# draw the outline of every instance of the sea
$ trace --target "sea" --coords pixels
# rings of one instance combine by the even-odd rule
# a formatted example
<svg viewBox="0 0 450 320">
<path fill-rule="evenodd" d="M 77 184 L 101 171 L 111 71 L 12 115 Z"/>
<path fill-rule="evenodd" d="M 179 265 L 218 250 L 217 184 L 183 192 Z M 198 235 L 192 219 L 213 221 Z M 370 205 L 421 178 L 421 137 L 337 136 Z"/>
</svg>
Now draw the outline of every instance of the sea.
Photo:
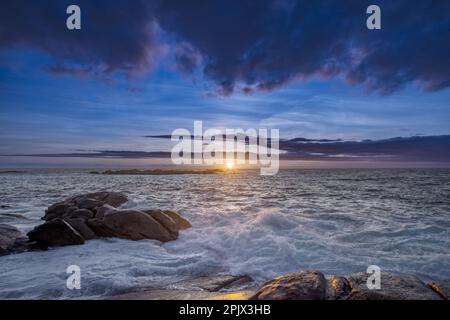
<svg viewBox="0 0 450 320">
<path fill-rule="evenodd" d="M 258 171 L 239 171 L 228 174 L 140 175 L 113 175 L 91 174 L 85 170 L 33 170 L 0 174 L 0 223 L 14 225 L 25 233 L 42 222 L 41 218 L 49 205 L 76 194 L 100 191 L 116 191 L 125 193 L 130 199 L 122 208 L 154 208 L 175 210 L 191 222 L 192 228 L 181 231 L 178 240 L 163 243 L 153 240 L 133 241 L 113 238 L 87 241 L 84 245 L 53 248 L 46 251 L 27 252 L 0 257 L 0 299 L 56 299 L 103 298 L 126 292 L 154 288 L 172 288 L 179 281 L 196 277 L 226 274 L 251 276 L 257 284 L 283 274 L 309 269 L 319 269 L 326 275 L 348 275 L 355 272 L 366 272 L 370 265 L 379 266 L 381 270 L 414 274 L 425 281 L 450 279 L 450 170 L 446 169 L 293 169 L 281 170 L 276 176 L 261 176 Z M 80 290 L 69 290 L 66 285 L 68 277 L 67 268 L 72 265 L 80 266 Z"/>
</svg>

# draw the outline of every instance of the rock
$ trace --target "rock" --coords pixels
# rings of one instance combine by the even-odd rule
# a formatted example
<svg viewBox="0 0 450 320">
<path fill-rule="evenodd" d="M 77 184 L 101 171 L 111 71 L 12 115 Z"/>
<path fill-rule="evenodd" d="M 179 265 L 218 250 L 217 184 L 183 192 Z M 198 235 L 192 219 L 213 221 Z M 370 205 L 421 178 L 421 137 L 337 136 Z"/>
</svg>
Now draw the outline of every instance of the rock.
<svg viewBox="0 0 450 320">
<path fill-rule="evenodd" d="M 107 212 L 111 211 L 115 211 L 116 209 L 116 208 L 106 204 L 96 209 L 95 218 L 103 218 L 107 213 Z"/>
<path fill-rule="evenodd" d="M 116 237 L 134 240 L 151 239 L 157 240 L 165 242 L 177 239 L 177 234 L 172 234 L 160 223 L 150 215 L 138 210 L 110 210 L 101 218 L 88 219 L 88 225 L 93 229 L 96 234 L 99 234 L 105 237 Z"/>
<path fill-rule="evenodd" d="M 129 292 L 116 295 L 106 298 L 113 300 L 247 300 L 254 292 L 250 290 L 245 290 L 234 292 L 212 292 L 201 290 L 185 290 L 163 289 L 149 289 L 136 292 Z"/>
<path fill-rule="evenodd" d="M 118 207 L 122 204 L 126 203 L 129 199 L 124 194 L 117 192 L 94 192 L 96 193 L 91 193 L 79 195 L 70 198 L 65 200 L 71 200 L 75 202 L 75 203 L 79 203 L 87 199 L 95 200 L 114 207 Z"/>
<path fill-rule="evenodd" d="M 147 214 L 148 214 L 154 219 L 160 223 L 170 234 L 176 238 L 178 237 L 178 232 L 179 228 L 176 222 L 168 215 L 164 213 L 160 210 L 142 210 Z"/>
<path fill-rule="evenodd" d="M 438 283 L 433 282 L 427 285 L 429 286 L 429 287 L 443 298 L 443 299 L 448 300 L 450 299 L 450 281 L 444 281 L 446 282 Z"/>
<path fill-rule="evenodd" d="M 350 284 L 349 284 L 348 280 L 344 277 L 336 276 L 332 276 L 331 278 L 327 280 L 326 299 L 329 300 L 342 300 L 347 299 L 348 296 L 351 290 Z"/>
<path fill-rule="evenodd" d="M 43 220 L 50 221 L 48 220 L 54 219 L 60 216 L 61 216 L 67 212 L 69 208 L 73 207 L 75 209 L 77 208 L 65 203 L 56 203 L 58 204 L 54 204 L 47 208 L 45 216 L 44 215 Z"/>
<path fill-rule="evenodd" d="M 39 245 L 43 247 L 54 246 L 77 245 L 85 243 L 83 236 L 64 220 L 57 218 L 36 227 L 31 231 L 27 234 L 29 239 L 36 242 Z"/>
<path fill-rule="evenodd" d="M 198 289 L 205 290 L 211 292 L 217 292 L 221 290 L 239 290 L 246 289 L 253 284 L 253 280 L 249 276 L 245 275 L 238 276 L 228 275 L 220 275 L 218 276 L 205 276 L 197 277 L 187 280 L 185 280 L 177 283 L 172 287 L 178 290 L 189 290 Z"/>
<path fill-rule="evenodd" d="M 11 253 L 15 254 L 37 249 L 37 248 L 34 243 L 31 243 L 27 237 L 23 235 L 22 235 L 16 239 L 14 243 L 10 248 L 10 253 Z"/>
<path fill-rule="evenodd" d="M 126 292 L 107 298 L 109 299 L 120 300 L 124 299 L 129 300 L 175 300 L 197 300 L 201 299 L 224 300 L 247 300 L 250 296 L 254 294 L 254 290 L 252 279 L 245 275 L 238 276 L 228 275 L 217 275 L 215 276 L 202 276 L 180 281 L 174 284 L 157 287 L 146 288 L 142 288 L 138 291 L 132 292 Z"/>
<path fill-rule="evenodd" d="M 327 282 L 323 274 L 319 271 L 316 271 L 304 271 L 290 274 L 275 278 L 265 283 L 258 290 L 250 299 L 253 300 L 324 300 L 326 295 Z"/>
<path fill-rule="evenodd" d="M 104 202 L 97 200 L 89 198 L 83 198 L 76 201 L 76 206 L 82 210 L 84 209 L 84 210 L 88 209 L 92 210 L 103 205 L 104 203 Z"/>
<path fill-rule="evenodd" d="M 177 237 L 179 230 L 183 230 L 191 227 L 191 224 L 177 213 L 172 211 L 166 210 L 159 210 L 150 209 L 146 210 L 141 210 L 148 214 L 157 221 L 161 224 L 172 234 Z"/>
<path fill-rule="evenodd" d="M 67 213 L 67 218 L 82 219 L 89 219 L 94 217 L 94 212 L 90 211 L 92 210 L 84 209 L 78 209 L 71 211 L 68 215 Z"/>
<path fill-rule="evenodd" d="M 102 237 L 116 237 L 133 240 L 152 239 L 164 242 L 177 239 L 179 230 L 185 229 L 191 226 L 189 222 L 173 211 L 151 210 L 141 210 L 133 209 L 121 210 L 116 208 L 129 200 L 125 195 L 115 192 L 97 192 L 70 197 L 63 201 L 50 206 L 46 211 L 44 218 L 47 222 L 37 227 L 28 233 L 30 240 L 35 241 L 42 247 L 81 244 L 85 241 Z"/>
<path fill-rule="evenodd" d="M 367 288 L 367 279 L 370 274 L 362 273 L 356 273 L 350 276 L 348 280 L 352 289 L 348 298 L 350 300 L 437 300 L 441 299 L 439 295 L 428 287 L 428 286 L 416 277 L 410 275 L 382 272 L 381 275 L 381 289 L 377 290 L 375 289 L 371 290 Z"/>
<path fill-rule="evenodd" d="M 87 225 L 86 221 L 82 218 L 74 218 L 66 220 L 68 224 L 69 223 L 74 229 L 80 233 L 85 240 L 89 240 L 93 239 L 98 238 L 98 237 L 92 229 Z"/>
<path fill-rule="evenodd" d="M 52 205 L 47 209 L 43 220 L 48 221 L 57 218 L 64 218 L 69 216 L 73 217 L 72 212 L 79 210 L 88 210 L 92 212 L 92 217 L 97 208 L 106 205 L 114 207 L 118 207 L 129 200 L 127 198 L 124 194 L 116 192 L 95 192 L 97 193 L 92 193 L 74 196 Z M 85 214 L 89 214 L 85 211 L 81 211 Z"/>
<path fill-rule="evenodd" d="M 180 230 L 188 229 L 188 228 L 192 227 L 192 226 L 189 221 L 182 217 L 177 213 L 169 210 L 165 210 L 162 212 L 169 216 L 175 221 L 178 228 Z"/>
<path fill-rule="evenodd" d="M 394 296 L 384 293 L 380 293 L 374 290 L 373 291 L 367 290 L 357 289 L 353 289 L 347 298 L 347 300 L 399 300 L 398 297 Z"/>
<path fill-rule="evenodd" d="M 15 248 L 17 244 L 17 240 L 21 238 L 22 237 L 22 233 L 16 228 L 12 226 L 5 224 L 0 224 L 0 256 L 9 254 L 15 251 L 16 251 Z"/>
<path fill-rule="evenodd" d="M 122 204 L 126 203 L 128 200 L 128 198 L 124 195 L 120 193 L 114 192 L 110 192 L 108 193 L 107 193 L 105 198 L 103 198 L 103 201 L 107 204 L 114 207 L 118 207 Z"/>
</svg>

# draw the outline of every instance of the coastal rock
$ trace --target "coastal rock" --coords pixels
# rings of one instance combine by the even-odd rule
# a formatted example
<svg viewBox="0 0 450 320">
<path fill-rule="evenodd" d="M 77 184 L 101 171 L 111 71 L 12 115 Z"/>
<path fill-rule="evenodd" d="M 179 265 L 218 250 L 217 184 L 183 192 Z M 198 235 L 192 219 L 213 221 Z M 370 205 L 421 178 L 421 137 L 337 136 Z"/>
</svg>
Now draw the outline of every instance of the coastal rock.
<svg viewBox="0 0 450 320">
<path fill-rule="evenodd" d="M 253 300 L 324 300 L 326 296 L 327 281 L 321 271 L 311 270 L 306 271 L 298 272 L 275 278 L 263 284 L 250 299 Z"/>
<path fill-rule="evenodd" d="M 439 295 L 428 287 L 428 286 L 416 277 L 410 275 L 382 272 L 381 275 L 381 288 L 378 290 L 375 289 L 371 290 L 367 288 L 367 278 L 371 275 L 364 273 L 356 273 L 351 275 L 348 279 L 350 285 L 352 289 L 348 297 L 348 300 L 437 300 L 441 299 Z"/>
<path fill-rule="evenodd" d="M 102 237 L 115 237 L 133 240 L 151 239 L 165 242 L 177 239 L 179 231 L 191 227 L 190 223 L 176 212 L 165 210 L 157 210 L 117 209 L 120 205 L 128 201 L 127 197 L 123 194 L 115 192 L 99 192 L 74 196 L 52 205 L 47 209 L 43 219 L 47 221 L 28 233 L 29 239 L 36 242 L 39 247 L 58 246 L 81 244 L 85 241 Z"/>
<path fill-rule="evenodd" d="M 94 212 L 96 208 L 100 207 L 104 205 L 109 205 L 113 207 L 118 207 L 128 201 L 127 197 L 124 194 L 116 192 L 95 192 L 97 193 L 92 193 L 74 196 L 52 205 L 46 210 L 43 219 L 47 221 L 57 218 L 63 218 L 68 216 L 72 216 L 73 211 L 81 210 L 86 210 Z M 89 215 L 88 211 L 83 211 L 84 213 Z"/>
<path fill-rule="evenodd" d="M 107 212 L 111 212 L 116 210 L 116 208 L 106 204 L 96 209 L 96 211 L 94 217 L 98 219 L 103 218 Z"/>
<path fill-rule="evenodd" d="M 178 231 L 174 235 L 160 223 L 156 219 L 142 211 L 136 210 L 110 210 L 101 218 L 88 219 L 88 225 L 93 229 L 96 234 L 100 234 L 104 237 L 116 237 L 134 240 L 151 239 L 158 240 L 164 242 L 175 240 L 178 235 Z"/>
<path fill-rule="evenodd" d="M 147 210 L 141 210 L 144 212 L 154 218 L 173 234 L 177 235 L 179 230 L 183 230 L 191 227 L 190 222 L 182 217 L 177 213 L 172 211 L 166 210 L 159 210 L 149 209 Z"/>
<path fill-rule="evenodd" d="M 164 210 L 163 213 L 167 215 L 174 220 L 178 229 L 181 230 L 187 229 L 191 227 L 193 227 L 192 226 L 189 221 L 181 216 L 177 213 L 173 211 L 168 210 Z"/>
<path fill-rule="evenodd" d="M 165 228 L 170 234 L 176 237 L 178 237 L 178 232 L 179 228 L 176 222 L 169 216 L 164 213 L 160 210 L 156 210 L 152 211 L 144 211 L 145 213 L 149 215 Z"/>
<path fill-rule="evenodd" d="M 21 232 L 16 228 L 12 226 L 5 224 L 0 224 L 0 256 L 20 251 L 23 251 L 22 248 L 25 250 L 24 238 Z"/>
<path fill-rule="evenodd" d="M 247 300 L 250 296 L 254 294 L 254 283 L 250 277 L 245 275 L 233 276 L 235 275 L 217 275 L 213 276 L 202 276 L 180 281 L 169 286 L 157 287 L 153 287 L 137 291 L 125 292 L 108 298 L 110 299 L 117 300 L 204 300 Z"/>
<path fill-rule="evenodd" d="M 82 218 L 71 218 L 73 219 L 68 219 L 67 221 L 74 229 L 80 233 L 85 240 L 89 240 L 93 239 L 98 238 L 98 237 L 92 229 L 87 225 L 86 221 Z"/>
<path fill-rule="evenodd" d="M 189 290 L 198 289 L 205 290 L 211 292 L 217 292 L 223 290 L 229 291 L 234 290 L 238 291 L 239 290 L 247 289 L 252 286 L 253 282 L 252 278 L 246 275 L 235 276 L 233 275 L 220 275 L 216 276 L 206 276 L 196 277 L 192 279 L 182 281 L 172 286 L 178 290 Z"/>
<path fill-rule="evenodd" d="M 446 300 L 450 300 L 450 281 L 444 281 L 446 282 L 439 283 L 433 282 L 427 285 L 432 289 L 432 290 L 439 294 L 442 298 Z"/>
<path fill-rule="evenodd" d="M 86 209 L 78 209 L 74 210 L 68 214 L 67 218 L 82 219 L 89 219 L 94 217 L 94 212 L 90 210 Z"/>
<path fill-rule="evenodd" d="M 75 245 L 84 244 L 84 240 L 83 236 L 64 220 L 57 218 L 38 226 L 28 233 L 27 235 L 29 239 L 36 242 L 40 247 L 56 246 Z"/>
<path fill-rule="evenodd" d="M 349 284 L 348 280 L 344 277 L 336 276 L 332 276 L 331 278 L 327 280 L 326 299 L 329 300 L 342 300 L 347 299 L 348 296 L 351 290 L 350 284 Z"/>
</svg>

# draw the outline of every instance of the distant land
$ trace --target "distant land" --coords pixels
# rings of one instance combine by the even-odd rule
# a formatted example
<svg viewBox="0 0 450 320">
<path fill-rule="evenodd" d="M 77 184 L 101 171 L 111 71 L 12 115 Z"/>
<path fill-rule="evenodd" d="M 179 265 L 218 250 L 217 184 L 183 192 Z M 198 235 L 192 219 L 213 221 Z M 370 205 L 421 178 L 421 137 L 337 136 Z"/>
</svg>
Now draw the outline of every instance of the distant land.
<svg viewBox="0 0 450 320">
<path fill-rule="evenodd" d="M 149 170 L 129 169 L 124 169 L 122 170 L 107 170 L 102 172 L 96 171 L 92 171 L 89 173 L 93 174 L 116 175 L 167 175 L 178 174 L 176 175 L 185 174 L 221 174 L 226 172 L 225 170 L 219 169 L 194 170 L 176 169 L 170 170 L 172 169 L 153 169 Z"/>
</svg>

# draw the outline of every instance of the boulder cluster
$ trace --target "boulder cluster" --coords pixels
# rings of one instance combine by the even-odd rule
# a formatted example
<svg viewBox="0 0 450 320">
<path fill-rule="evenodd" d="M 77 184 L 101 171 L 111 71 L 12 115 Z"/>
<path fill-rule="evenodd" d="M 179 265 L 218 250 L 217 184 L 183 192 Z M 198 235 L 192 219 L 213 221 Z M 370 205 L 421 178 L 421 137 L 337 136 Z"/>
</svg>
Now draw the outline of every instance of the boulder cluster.
<svg viewBox="0 0 450 320">
<path fill-rule="evenodd" d="M 127 202 L 127 198 L 124 194 L 115 192 L 98 192 L 74 196 L 52 205 L 46 210 L 43 218 L 46 222 L 36 227 L 27 234 L 28 238 L 24 237 L 16 228 L 6 225 L 0 225 L 0 255 L 16 252 L 26 243 L 29 248 L 44 248 L 57 246 L 76 245 L 82 244 L 87 240 L 108 237 L 115 237 L 133 240 L 151 239 L 165 242 L 177 239 L 179 231 L 191 227 L 190 223 L 177 213 L 169 210 L 145 209 L 119 209 L 118 207 Z"/>
<path fill-rule="evenodd" d="M 327 279 L 321 271 L 313 270 L 308 270 L 278 277 L 270 280 L 263 284 L 250 298 L 252 300 L 434 300 L 449 299 L 450 295 L 450 282 L 434 283 L 426 284 L 416 277 L 411 275 L 385 272 L 381 272 L 381 278 L 380 289 L 370 289 L 367 285 L 367 280 L 370 274 L 362 273 L 355 273 L 346 278 L 345 277 L 333 276 Z"/>
</svg>

